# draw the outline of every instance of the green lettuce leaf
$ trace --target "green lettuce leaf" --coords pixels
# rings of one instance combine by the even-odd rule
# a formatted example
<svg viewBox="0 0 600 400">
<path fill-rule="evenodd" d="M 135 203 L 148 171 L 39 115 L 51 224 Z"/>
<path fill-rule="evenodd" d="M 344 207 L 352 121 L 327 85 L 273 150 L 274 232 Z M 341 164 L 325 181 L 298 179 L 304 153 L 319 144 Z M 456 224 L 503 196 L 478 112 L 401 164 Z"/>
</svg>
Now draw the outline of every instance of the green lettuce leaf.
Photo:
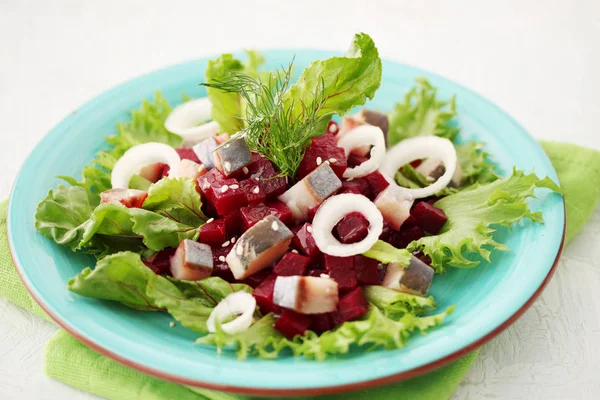
<svg viewBox="0 0 600 400">
<path fill-rule="evenodd" d="M 455 145 L 458 163 L 462 172 L 461 187 L 469 186 L 475 183 L 482 184 L 492 182 L 500 178 L 496 173 L 496 166 L 490 163 L 488 159 L 489 155 L 487 152 L 483 151 L 484 143 L 470 142 L 463 144 Z"/>
<path fill-rule="evenodd" d="M 334 330 L 318 335 L 310 331 L 302 336 L 297 336 L 292 340 L 288 340 L 273 328 L 274 319 L 272 314 L 265 316 L 245 332 L 234 335 L 229 335 L 221 331 L 199 338 L 196 343 L 215 345 L 220 351 L 225 347 L 235 347 L 239 359 L 244 359 L 253 354 L 261 358 L 276 358 L 284 349 L 289 349 L 296 356 L 303 356 L 309 359 L 323 360 L 330 356 L 348 353 L 353 345 L 363 347 L 370 351 L 377 348 L 392 349 L 403 347 L 412 332 L 419 331 L 424 334 L 429 329 L 441 324 L 447 315 L 454 311 L 453 306 L 441 313 L 429 316 L 420 317 L 412 314 L 406 314 L 396 321 L 386 316 L 376 307 L 372 307 L 362 320 L 346 322 Z"/>
<path fill-rule="evenodd" d="M 379 240 L 366 252 L 362 254 L 369 258 L 375 259 L 384 264 L 394 263 L 398 263 L 402 265 L 407 266 L 411 262 L 412 254 L 408 250 L 404 249 L 398 249 L 391 245 L 383 241 Z"/>
<path fill-rule="evenodd" d="M 453 124 L 452 120 L 456 115 L 455 96 L 448 101 L 437 100 L 437 89 L 432 86 L 426 78 L 417 78 L 415 86 L 405 95 L 404 102 L 397 103 L 388 115 L 389 121 L 389 127 L 388 142 L 390 146 L 405 139 L 417 136 L 436 135 L 453 140 L 460 130 Z"/>
<path fill-rule="evenodd" d="M 434 205 L 443 210 L 448 220 L 438 235 L 426 236 L 408 245 L 409 251 L 421 251 L 432 259 L 432 266 L 439 273 L 444 271 L 446 266 L 462 268 L 471 268 L 477 266 L 481 261 L 465 258 L 468 254 L 477 255 L 489 262 L 492 250 L 506 250 L 506 246 L 493 239 L 494 225 L 507 227 L 524 218 L 528 218 L 535 222 L 542 222 L 541 212 L 533 212 L 529 209 L 526 199 L 533 196 L 535 188 L 547 188 L 560 193 L 560 188 L 549 178 L 540 179 L 534 174 L 527 174 L 515 169 L 511 177 L 501 179 L 482 185 L 477 184 L 437 201 Z"/>
<path fill-rule="evenodd" d="M 213 120 L 219 124 L 220 132 L 224 132 L 232 134 L 236 133 L 244 127 L 243 114 L 243 106 L 241 97 L 239 93 L 228 93 L 208 86 L 207 90 L 208 96 L 212 104 L 212 109 L 211 113 Z M 231 72 L 244 72 L 244 64 L 239 60 L 234 58 L 233 54 L 223 54 L 216 59 L 209 61 L 206 71 L 206 82 L 222 81 L 227 79 L 227 75 Z M 257 57 L 254 55 L 249 58 L 249 65 L 252 72 L 257 66 Z"/>
<path fill-rule="evenodd" d="M 221 300 L 233 292 L 242 291 L 252 293 L 252 288 L 248 285 L 237 283 L 230 283 L 218 277 L 211 277 L 198 281 L 191 281 L 179 280 L 169 277 L 166 278 L 179 289 L 186 298 L 194 298 L 207 306 L 214 307 Z"/>
<path fill-rule="evenodd" d="M 284 105 L 293 108 L 294 116 L 301 115 L 304 111 L 303 106 L 312 104 L 319 89 L 324 89 L 323 97 L 325 102 L 317 114 L 325 125 L 334 114 L 343 115 L 354 107 L 362 105 L 369 99 L 373 98 L 381 83 L 382 65 L 376 46 L 370 36 L 364 33 L 356 34 L 349 49 L 343 57 L 334 57 L 324 60 L 317 60 L 308 65 L 295 84 L 290 87 L 283 97 Z M 320 134 L 325 130 L 321 125 L 314 130 Z"/>
<path fill-rule="evenodd" d="M 397 321 L 406 314 L 420 315 L 436 308 L 436 304 L 433 296 L 425 297 L 417 296 L 392 290 L 382 286 L 364 286 L 364 293 L 368 301 L 382 311 L 387 316 Z"/>
<path fill-rule="evenodd" d="M 144 209 L 152 211 L 181 223 L 192 226 L 199 227 L 205 222 L 206 218 L 201 209 L 202 204 L 200 195 L 196 188 L 196 183 L 190 178 L 164 178 L 152 185 L 148 191 L 148 196 L 143 205 Z"/>
<path fill-rule="evenodd" d="M 146 311 L 164 311 L 156 303 L 152 297 L 146 294 L 146 290 L 149 280 L 156 274 L 143 263 L 139 255 L 131 252 L 121 252 L 106 257 L 99 261 L 94 269 L 86 268 L 75 277 L 68 281 L 67 288 L 71 291 L 83 296 L 120 302 L 129 307 Z"/>
<path fill-rule="evenodd" d="M 133 232 L 142 237 L 145 245 L 152 250 L 158 251 L 168 247 L 177 247 L 184 239 L 197 240 L 199 234 L 198 227 L 185 224 L 166 216 L 153 212 L 142 209 L 132 208 L 128 209 L 133 223 Z"/>
</svg>

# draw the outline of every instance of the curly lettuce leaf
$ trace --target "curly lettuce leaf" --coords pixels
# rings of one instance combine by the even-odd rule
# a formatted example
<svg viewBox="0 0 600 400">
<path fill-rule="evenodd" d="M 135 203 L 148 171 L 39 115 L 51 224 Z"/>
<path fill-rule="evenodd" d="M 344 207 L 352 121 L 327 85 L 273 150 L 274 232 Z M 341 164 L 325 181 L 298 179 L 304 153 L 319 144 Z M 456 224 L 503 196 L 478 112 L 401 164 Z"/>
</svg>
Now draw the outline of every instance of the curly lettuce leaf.
<svg viewBox="0 0 600 400">
<path fill-rule="evenodd" d="M 196 184 L 191 178 L 163 178 L 149 188 L 147 197 L 143 205 L 144 209 L 152 211 L 181 223 L 192 226 L 200 226 L 207 220 L 201 209 L 202 203 L 200 195 L 196 188 Z"/>
<path fill-rule="evenodd" d="M 388 144 L 393 145 L 405 139 L 417 136 L 435 135 L 453 140 L 460 130 L 453 124 L 452 120 L 457 114 L 456 110 L 455 97 L 447 101 L 437 100 L 437 89 L 432 86 L 426 78 L 417 78 L 415 86 L 404 96 L 404 102 L 397 103 L 388 115 L 389 123 Z"/>
<path fill-rule="evenodd" d="M 220 301 L 228 295 L 234 292 L 243 291 L 250 293 L 252 292 L 252 288 L 248 285 L 237 283 L 230 283 L 218 277 L 211 277 L 198 281 L 193 281 L 179 280 L 169 277 L 166 278 L 177 287 L 182 293 L 185 298 L 195 298 L 203 304 L 210 307 L 214 307 Z"/>
<path fill-rule="evenodd" d="M 303 356 L 309 359 L 323 360 L 330 356 L 348 353 L 353 345 L 372 350 L 379 348 L 390 349 L 402 348 L 413 331 L 419 331 L 424 334 L 429 329 L 441 324 L 447 315 L 454 311 L 453 306 L 441 313 L 429 316 L 420 317 L 412 314 L 406 314 L 397 320 L 392 319 L 386 316 L 376 307 L 371 306 L 369 312 L 360 320 L 346 322 L 334 330 L 325 332 L 319 336 L 313 332 L 309 331 L 303 336 L 296 336 L 292 341 L 286 338 L 273 328 L 274 319 L 272 314 L 267 315 L 257 322 L 246 331 L 235 335 L 230 335 L 221 331 L 199 338 L 195 343 L 214 345 L 221 351 L 224 347 L 232 347 L 236 348 L 238 359 L 244 359 L 251 355 L 255 355 L 261 358 L 277 358 L 283 350 L 289 349 L 296 356 Z"/>
<path fill-rule="evenodd" d="M 477 184 L 437 201 L 434 205 L 443 210 L 448 220 L 438 235 L 426 236 L 408 245 L 409 251 L 421 251 L 432 259 L 432 265 L 438 273 L 444 272 L 446 266 L 461 268 L 471 268 L 477 266 L 481 261 L 468 259 L 466 255 L 477 255 L 489 262 L 492 250 L 507 250 L 506 246 L 493 239 L 494 225 L 509 227 L 512 224 L 524 218 L 528 218 L 535 222 L 543 222 L 541 212 L 532 212 L 529 208 L 526 199 L 534 196 L 534 188 L 546 188 L 560 193 L 560 188 L 549 178 L 540 179 L 534 174 L 527 174 L 515 169 L 512 176 L 482 185 Z"/>
<path fill-rule="evenodd" d="M 492 182 L 500 178 L 496 173 L 496 166 L 491 163 L 488 158 L 489 154 L 483 150 L 485 144 L 472 141 L 468 143 L 455 145 L 458 163 L 462 171 L 461 187 L 469 186 L 475 183 L 483 184 Z"/>
<path fill-rule="evenodd" d="M 293 108 L 294 116 L 300 115 L 304 112 L 303 105 L 313 104 L 318 88 L 324 88 L 324 104 L 317 114 L 325 125 L 334 114 L 343 115 L 354 107 L 362 105 L 369 99 L 373 98 L 381 83 L 382 71 L 382 64 L 376 47 L 370 36 L 364 33 L 356 34 L 349 49 L 343 57 L 334 57 L 324 60 L 317 60 L 308 65 L 295 84 L 291 86 L 283 96 L 284 106 Z M 320 134 L 325 130 L 322 125 L 314 130 Z"/>
<path fill-rule="evenodd" d="M 409 264 L 413 255 L 408 250 L 404 249 L 398 249 L 391 245 L 383 241 L 379 240 L 366 252 L 362 254 L 369 258 L 375 259 L 380 262 L 385 264 L 394 263 L 398 263 L 405 266 Z"/>
<path fill-rule="evenodd" d="M 228 93 L 208 86 L 207 90 L 208 96 L 212 104 L 211 117 L 219 124 L 220 132 L 225 132 L 233 135 L 244 127 L 242 98 L 239 93 Z M 209 60 L 205 75 L 207 82 L 221 81 L 226 80 L 229 73 L 234 72 L 243 72 L 245 68 L 243 63 L 231 54 L 227 53 L 220 56 L 214 60 Z M 250 71 L 257 67 L 257 56 L 251 56 L 249 62 Z"/>
<path fill-rule="evenodd" d="M 432 296 L 428 297 L 417 296 L 392 290 L 382 286 L 367 286 L 363 288 L 365 296 L 369 302 L 381 310 L 387 316 L 393 319 L 397 320 L 407 314 L 411 314 L 420 315 L 436 308 L 435 300 Z"/>
</svg>

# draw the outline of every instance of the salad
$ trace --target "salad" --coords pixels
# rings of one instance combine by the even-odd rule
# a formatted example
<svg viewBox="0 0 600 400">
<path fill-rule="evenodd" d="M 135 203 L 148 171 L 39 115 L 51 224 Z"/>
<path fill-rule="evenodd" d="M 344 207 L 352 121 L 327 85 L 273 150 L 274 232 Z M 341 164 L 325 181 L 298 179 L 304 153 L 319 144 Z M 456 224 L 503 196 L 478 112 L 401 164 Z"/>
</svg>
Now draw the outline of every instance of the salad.
<svg viewBox="0 0 600 400">
<path fill-rule="evenodd" d="M 36 210 L 36 228 L 45 236 L 74 251 L 88 253 L 96 258 L 95 266 L 82 271 L 68 282 L 68 290 L 83 296 L 115 301 L 140 311 L 169 313 L 176 322 L 201 334 L 197 344 L 236 349 L 239 359 L 251 356 L 274 358 L 289 354 L 320 360 L 349 351 L 351 347 L 393 349 L 403 347 L 411 334 L 438 327 L 454 309 L 437 310 L 428 289 L 449 268 L 475 268 L 494 251 L 508 249 L 492 237 L 496 226 L 508 226 L 525 218 L 542 223 L 541 213 L 530 210 L 526 201 L 537 187 L 560 191 L 556 183 L 516 169 L 504 178 L 489 159 L 482 143 L 460 141 L 460 128 L 456 122 L 456 99 L 440 100 L 435 89 L 423 78 L 387 113 L 360 107 L 374 97 L 382 79 L 382 63 L 372 38 L 363 33 L 356 35 L 345 55 L 311 62 L 293 83 L 293 61 L 275 71 L 265 71 L 262 54 L 249 50 L 245 61 L 226 53 L 209 62 L 204 81 L 208 97 L 188 99 L 173 109 L 159 93 L 132 113 L 130 121 L 117 125 L 117 134 L 106 139 L 108 147 L 83 169 L 81 178 L 60 176 L 68 184 L 49 191 Z"/>
</svg>

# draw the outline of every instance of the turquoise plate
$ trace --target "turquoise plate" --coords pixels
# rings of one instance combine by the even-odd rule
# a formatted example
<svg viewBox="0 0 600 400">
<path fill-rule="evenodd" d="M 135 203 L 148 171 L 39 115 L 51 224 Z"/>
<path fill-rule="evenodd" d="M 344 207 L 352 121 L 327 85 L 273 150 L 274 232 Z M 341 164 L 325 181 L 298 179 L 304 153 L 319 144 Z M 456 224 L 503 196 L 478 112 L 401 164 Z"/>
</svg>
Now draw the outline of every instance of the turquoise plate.
<svg viewBox="0 0 600 400">
<path fill-rule="evenodd" d="M 12 255 L 23 281 L 33 296 L 56 322 L 80 340 L 96 350 L 129 366 L 164 379 L 195 386 L 235 392 L 265 395 L 294 395 L 337 392 L 368 387 L 408 378 L 441 366 L 476 348 L 510 325 L 533 301 L 549 280 L 561 250 L 565 225 L 565 215 L 562 196 L 541 190 L 531 204 L 534 209 L 543 211 L 545 224 L 521 223 L 510 231 L 500 230 L 497 237 L 507 244 L 510 250 L 493 254 L 491 265 L 483 264 L 472 270 L 451 269 L 446 275 L 436 277 L 431 292 L 442 309 L 455 304 L 456 310 L 441 327 L 424 336 L 417 335 L 401 350 L 364 352 L 356 349 L 348 356 L 317 362 L 291 356 L 276 360 L 251 359 L 241 362 L 229 350 L 218 356 L 214 348 L 194 345 L 195 333 L 182 327 L 170 328 L 168 314 L 136 312 L 116 303 L 81 297 L 66 290 L 66 281 L 94 262 L 88 256 L 75 254 L 39 234 L 34 227 L 34 215 L 37 203 L 45 197 L 48 191 L 61 183 L 57 175 L 77 175 L 104 145 L 104 137 L 115 131 L 115 122 L 126 120 L 129 111 L 138 107 L 143 99 L 150 98 L 160 89 L 172 104 L 180 103 L 182 92 L 197 98 L 206 94 L 200 85 L 208 59 L 201 59 L 163 69 L 127 82 L 98 96 L 75 111 L 47 134 L 27 159 L 14 185 L 9 204 L 8 230 Z M 477 139 L 487 143 L 486 149 L 507 175 L 514 166 L 557 180 L 554 169 L 538 144 L 509 116 L 493 104 L 467 89 L 423 70 L 384 60 L 382 85 L 370 107 L 388 111 L 420 75 L 428 77 L 443 99 L 457 93 L 461 140 Z M 301 50 L 265 51 L 269 69 L 285 65 L 295 56 L 296 71 L 300 71 L 312 60 L 330 57 L 339 53 Z"/>
</svg>

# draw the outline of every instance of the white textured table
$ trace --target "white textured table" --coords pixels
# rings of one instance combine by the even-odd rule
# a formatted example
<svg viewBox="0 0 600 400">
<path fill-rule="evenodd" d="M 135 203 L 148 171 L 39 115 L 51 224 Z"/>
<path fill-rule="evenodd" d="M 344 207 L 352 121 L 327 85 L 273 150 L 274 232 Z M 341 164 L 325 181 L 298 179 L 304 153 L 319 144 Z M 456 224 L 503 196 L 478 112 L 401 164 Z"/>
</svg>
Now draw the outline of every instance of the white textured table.
<svg viewBox="0 0 600 400">
<path fill-rule="evenodd" d="M 90 2 L 1 0 L 0 7 L 0 114 L 2 125 L 0 132 L 0 197 L 7 196 L 21 163 L 46 131 L 83 102 L 122 81 L 163 66 L 204 55 L 243 48 L 309 47 L 345 50 L 354 32 L 367 31 L 373 36 L 383 56 L 432 70 L 467 86 L 491 99 L 519 120 L 536 138 L 569 141 L 600 149 L 598 122 L 600 75 L 600 1 L 583 1 L 423 1 L 360 1 L 297 1 L 288 6 L 282 1 L 116 1 Z M 591 221 L 565 252 L 554 279 L 534 306 L 515 324 L 486 346 L 456 393 L 454 398 L 600 398 L 598 367 L 600 363 L 600 208 Z M 57 328 L 0 299 L 0 398 L 80 399 L 93 397 L 46 378 L 42 371 L 43 346 Z"/>
</svg>

